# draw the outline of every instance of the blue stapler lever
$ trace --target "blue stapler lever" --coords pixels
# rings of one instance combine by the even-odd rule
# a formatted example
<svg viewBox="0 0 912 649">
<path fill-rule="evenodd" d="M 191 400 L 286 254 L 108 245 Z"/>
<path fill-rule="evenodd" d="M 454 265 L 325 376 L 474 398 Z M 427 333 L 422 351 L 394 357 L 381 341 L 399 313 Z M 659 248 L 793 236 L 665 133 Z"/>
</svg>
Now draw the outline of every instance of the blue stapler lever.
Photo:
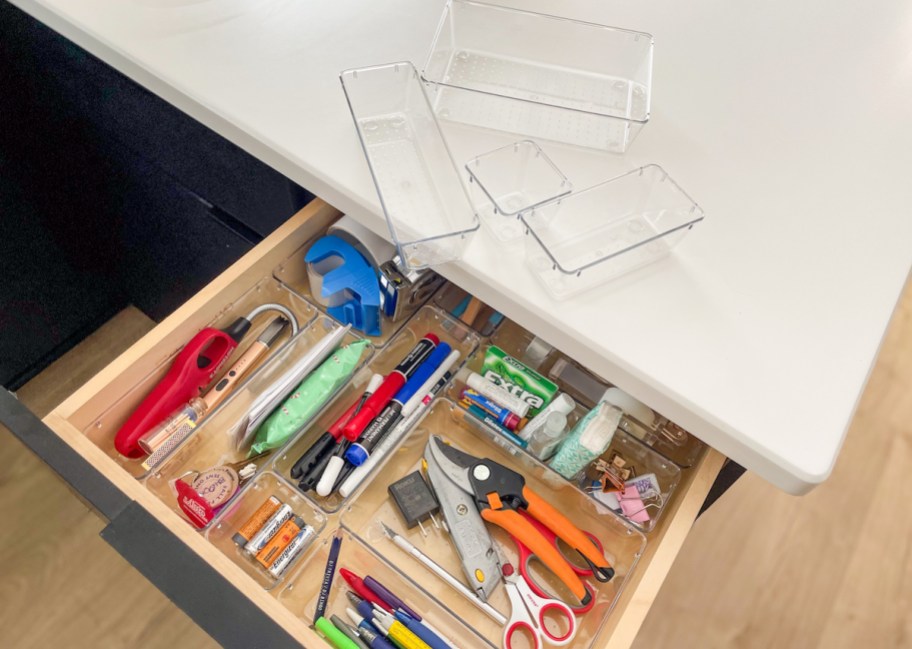
<svg viewBox="0 0 912 649">
<path fill-rule="evenodd" d="M 306 253 L 305 258 L 311 279 L 311 291 L 328 302 L 327 312 L 330 316 L 371 336 L 376 336 L 381 334 L 379 317 L 380 303 L 380 289 L 376 271 L 354 247 L 339 237 L 328 235 L 317 240 Z"/>
</svg>

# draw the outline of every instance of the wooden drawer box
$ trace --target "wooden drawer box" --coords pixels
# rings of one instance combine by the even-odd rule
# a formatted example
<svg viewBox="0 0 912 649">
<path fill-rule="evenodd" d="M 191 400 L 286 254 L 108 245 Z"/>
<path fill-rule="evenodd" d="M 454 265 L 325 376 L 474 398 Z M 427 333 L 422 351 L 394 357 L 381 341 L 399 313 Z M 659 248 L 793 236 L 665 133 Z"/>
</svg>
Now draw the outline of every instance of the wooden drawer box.
<svg viewBox="0 0 912 649">
<path fill-rule="evenodd" d="M 167 365 L 166 361 L 199 329 L 218 318 L 226 307 L 256 287 L 267 285 L 279 265 L 340 215 L 335 209 L 316 199 L 57 407 L 43 421 L 68 448 L 83 459 L 56 468 L 80 490 L 80 473 L 100 477 L 114 489 L 106 496 L 97 491 L 84 494 L 111 523 L 103 536 L 225 646 L 302 646 L 315 649 L 326 646 L 310 627 L 294 593 L 282 588 L 267 589 L 218 547 L 210 536 L 198 532 L 136 476 L 130 466 L 117 459 L 112 447 L 113 423 L 134 407 Z M 693 467 L 684 470 L 674 498 L 655 528 L 647 535 L 647 541 L 613 609 L 599 626 L 592 647 L 629 647 L 686 536 L 724 459 L 720 453 L 708 448 Z M 314 566 L 325 559 L 325 542 L 345 520 L 345 510 L 325 514 L 320 537 L 309 551 L 311 556 L 302 558 L 301 574 L 316 574 Z M 403 555 L 376 556 L 364 550 L 354 538 L 347 546 L 367 568 L 375 561 L 380 572 L 408 571 L 413 567 Z M 440 608 L 434 619 L 457 635 L 461 625 Z M 410 583 L 416 598 L 433 602 L 433 592 Z M 487 639 L 499 648 L 499 634 Z M 353 507 L 358 508 L 358 497 L 370 492 L 363 491 L 354 498 Z M 455 611 L 464 604 L 449 602 Z"/>
</svg>

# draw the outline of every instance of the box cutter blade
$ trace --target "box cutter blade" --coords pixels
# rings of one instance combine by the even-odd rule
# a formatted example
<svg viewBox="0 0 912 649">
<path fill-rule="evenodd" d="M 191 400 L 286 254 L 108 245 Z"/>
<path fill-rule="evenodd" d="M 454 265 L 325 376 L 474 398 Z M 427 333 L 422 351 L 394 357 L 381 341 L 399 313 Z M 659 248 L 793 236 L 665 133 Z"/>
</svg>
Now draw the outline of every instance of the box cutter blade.
<svg viewBox="0 0 912 649">
<path fill-rule="evenodd" d="M 468 468 L 476 459 L 448 446 L 437 436 L 431 436 L 427 444 L 424 455 L 427 466 L 427 476 L 440 504 L 440 508 L 448 527 L 470 587 L 477 593 L 481 600 L 486 601 L 501 580 L 501 564 L 499 554 L 480 514 L 471 491 L 462 485 L 468 485 Z M 459 461 L 464 458 L 464 464 L 460 466 Z"/>
</svg>

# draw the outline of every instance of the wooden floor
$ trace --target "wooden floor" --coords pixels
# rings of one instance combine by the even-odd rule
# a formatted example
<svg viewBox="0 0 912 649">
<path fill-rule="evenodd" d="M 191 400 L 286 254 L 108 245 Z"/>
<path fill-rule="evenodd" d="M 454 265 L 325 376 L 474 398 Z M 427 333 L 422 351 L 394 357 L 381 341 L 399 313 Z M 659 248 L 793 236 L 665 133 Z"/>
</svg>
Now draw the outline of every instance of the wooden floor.
<svg viewBox="0 0 912 649">
<path fill-rule="evenodd" d="M 197 649 L 216 648 L 216 644 L 98 536 L 104 523 L 77 498 L 53 472 L 0 426 L 0 456 L 4 465 L 0 478 L 0 518 L 6 527 L 0 535 L 0 643 L 1 649 L 46 649 L 50 647 L 93 649 Z M 18 392 L 19 399 L 41 417 L 152 327 L 154 323 L 136 309 L 126 309 Z"/>
<path fill-rule="evenodd" d="M 912 648 L 912 474 L 912 290 L 907 289 L 831 480 L 804 498 L 788 497 L 750 474 L 745 477 L 696 523 L 636 642 L 636 649 L 792 648 Z M 0 539 L 0 648 L 28 649 L 62 645 L 74 649 L 166 648 L 207 649 L 217 645 L 98 537 L 101 522 L 44 466 L 5 431 L 0 434 L 0 455 L 6 467 L 0 478 L 0 518 L 7 527 Z M 152 326 L 141 313 L 129 309 L 19 392 L 20 399 L 41 415 Z"/>
</svg>

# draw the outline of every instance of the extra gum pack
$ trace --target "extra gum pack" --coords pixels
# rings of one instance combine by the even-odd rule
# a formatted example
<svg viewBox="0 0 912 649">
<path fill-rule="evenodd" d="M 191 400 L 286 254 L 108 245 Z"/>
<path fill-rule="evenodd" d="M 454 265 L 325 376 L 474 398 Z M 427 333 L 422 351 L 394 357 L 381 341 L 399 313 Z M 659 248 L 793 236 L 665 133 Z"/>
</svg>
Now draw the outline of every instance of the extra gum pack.
<svg viewBox="0 0 912 649">
<path fill-rule="evenodd" d="M 529 416 L 534 416 L 554 397 L 558 390 L 558 386 L 548 379 L 511 356 L 495 345 L 490 345 L 486 352 L 483 365 L 482 374 L 486 379 L 504 388 L 530 405 Z"/>
</svg>

